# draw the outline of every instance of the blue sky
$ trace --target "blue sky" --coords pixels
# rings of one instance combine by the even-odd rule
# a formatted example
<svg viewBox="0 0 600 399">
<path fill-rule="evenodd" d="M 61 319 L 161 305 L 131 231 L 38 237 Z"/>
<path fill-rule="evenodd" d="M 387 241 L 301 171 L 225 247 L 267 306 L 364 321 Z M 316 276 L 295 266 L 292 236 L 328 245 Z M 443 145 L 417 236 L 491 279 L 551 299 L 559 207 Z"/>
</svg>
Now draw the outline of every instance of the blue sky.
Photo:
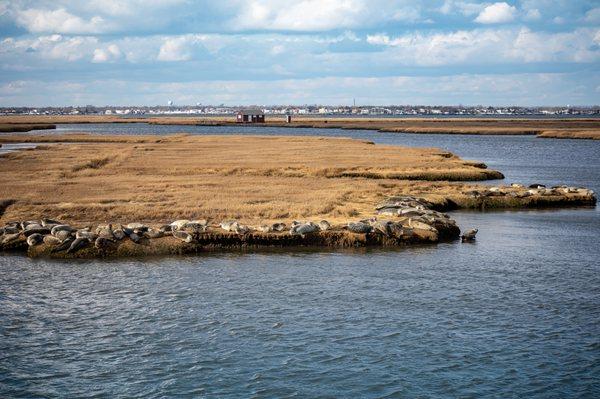
<svg viewBox="0 0 600 399">
<path fill-rule="evenodd" d="M 171 100 L 176 104 L 351 104 L 354 97 L 358 104 L 495 105 L 600 105 L 600 0 L 522 0 L 505 2 L 376 0 L 264 0 L 194 1 L 190 0 L 0 1 L 0 106 L 93 105 L 162 105 Z"/>
</svg>

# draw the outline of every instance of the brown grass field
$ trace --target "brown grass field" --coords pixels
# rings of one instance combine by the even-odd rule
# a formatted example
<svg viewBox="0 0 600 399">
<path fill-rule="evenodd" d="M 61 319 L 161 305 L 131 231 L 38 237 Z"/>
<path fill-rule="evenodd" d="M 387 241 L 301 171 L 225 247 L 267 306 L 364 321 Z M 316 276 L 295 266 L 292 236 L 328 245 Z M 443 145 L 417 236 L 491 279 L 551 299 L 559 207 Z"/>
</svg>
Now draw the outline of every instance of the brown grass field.
<svg viewBox="0 0 600 399">
<path fill-rule="evenodd" d="M 71 135 L 0 135 L 0 142 L 24 142 L 51 143 L 32 150 L 9 153 L 0 158 L 0 201 L 6 208 L 0 222 L 47 216 L 74 223 L 127 222 L 166 222 L 182 218 L 207 218 L 219 221 L 226 218 L 235 218 L 249 224 L 267 221 L 301 219 L 326 219 L 343 222 L 373 215 L 375 204 L 390 195 L 404 194 L 421 195 L 434 200 L 455 194 L 473 185 L 458 182 L 502 177 L 499 172 L 483 169 L 484 165 L 468 162 L 440 149 L 422 149 L 375 145 L 369 142 L 349 139 L 313 137 L 207 136 L 174 135 L 170 136 L 99 136 L 75 134 Z"/>
<path fill-rule="evenodd" d="M 281 116 L 267 116 L 266 125 L 272 126 L 295 127 L 308 127 L 376 130 L 390 132 L 441 134 L 514 135 L 535 135 L 546 138 L 565 138 L 600 139 L 600 119 L 516 119 L 494 118 L 438 118 L 340 118 L 294 117 L 293 122 L 288 125 Z M 168 116 L 141 118 L 125 118 L 117 116 L 65 116 L 0 116 L 0 127 L 4 126 L 5 131 L 9 131 L 12 125 L 17 130 L 19 124 L 95 123 L 120 123 L 143 122 L 159 124 L 178 124 L 182 125 L 191 124 L 219 125 L 236 123 L 234 117 L 188 117 Z"/>
</svg>

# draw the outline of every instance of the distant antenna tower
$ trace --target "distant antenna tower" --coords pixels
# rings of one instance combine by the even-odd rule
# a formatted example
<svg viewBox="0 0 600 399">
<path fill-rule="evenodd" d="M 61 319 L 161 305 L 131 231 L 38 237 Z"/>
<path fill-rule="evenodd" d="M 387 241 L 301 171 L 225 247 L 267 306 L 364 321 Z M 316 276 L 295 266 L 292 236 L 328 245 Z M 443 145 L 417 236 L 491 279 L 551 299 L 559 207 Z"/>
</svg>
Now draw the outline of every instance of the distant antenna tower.
<svg viewBox="0 0 600 399">
<path fill-rule="evenodd" d="M 354 108 L 356 106 L 356 102 L 354 97 L 353 99 L 353 104 Z"/>
</svg>

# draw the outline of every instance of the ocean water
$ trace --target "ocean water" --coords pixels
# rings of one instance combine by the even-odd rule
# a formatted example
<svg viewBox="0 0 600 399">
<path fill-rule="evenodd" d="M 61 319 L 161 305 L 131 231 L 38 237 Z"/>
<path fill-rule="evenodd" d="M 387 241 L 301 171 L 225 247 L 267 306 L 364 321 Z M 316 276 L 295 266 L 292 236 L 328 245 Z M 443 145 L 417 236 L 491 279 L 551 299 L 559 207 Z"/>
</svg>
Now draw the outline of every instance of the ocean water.
<svg viewBox="0 0 600 399">
<path fill-rule="evenodd" d="M 463 228 L 477 227 L 480 231 L 476 243 L 453 243 L 397 249 L 269 251 L 237 252 L 188 257 L 80 262 L 33 260 L 21 256 L 0 255 L 0 397 L 143 397 L 272 398 L 289 397 L 374 398 L 483 397 L 594 398 L 600 396 L 600 214 L 596 208 L 574 209 L 451 213 Z M 600 189 L 600 142 L 512 137 L 384 134 L 356 130 L 356 136 L 382 143 L 442 147 L 469 159 L 478 159 L 504 172 L 511 181 L 570 182 Z M 282 129 L 268 134 L 308 134 L 307 129 Z M 324 130 L 312 133 L 352 136 L 354 131 Z"/>
</svg>

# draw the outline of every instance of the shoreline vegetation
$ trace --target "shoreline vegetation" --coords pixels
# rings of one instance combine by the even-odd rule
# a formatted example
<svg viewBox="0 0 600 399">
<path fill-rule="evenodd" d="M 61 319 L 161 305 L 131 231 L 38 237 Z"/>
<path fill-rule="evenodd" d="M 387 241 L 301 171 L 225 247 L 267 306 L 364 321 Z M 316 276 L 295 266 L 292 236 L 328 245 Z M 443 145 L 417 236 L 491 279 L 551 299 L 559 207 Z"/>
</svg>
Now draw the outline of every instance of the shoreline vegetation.
<svg viewBox="0 0 600 399">
<path fill-rule="evenodd" d="M 544 138 L 600 139 L 600 119 L 589 118 L 547 119 L 469 118 L 356 118 L 300 116 L 294 116 L 291 123 L 286 123 L 282 116 L 268 116 L 266 123 L 251 125 L 257 126 L 356 129 L 417 134 L 461 134 L 484 135 L 533 135 Z M 230 116 L 218 117 L 191 117 L 169 116 L 146 117 L 96 116 L 92 115 L 76 116 L 67 115 L 45 116 L 0 116 L 0 132 L 14 132 L 41 129 L 33 125 L 46 129 L 52 129 L 58 124 L 111 123 L 140 123 L 182 125 L 207 125 L 211 126 L 234 125 L 242 127 L 243 125 L 236 123 L 235 118 Z"/>
<path fill-rule="evenodd" d="M 66 258 L 113 257 L 196 253 L 227 248 L 318 246 L 345 247 L 412 245 L 459 239 L 460 229 L 446 212 L 455 209 L 484 209 L 589 206 L 596 204 L 596 195 L 589 189 L 562 186 L 552 188 L 516 184 L 493 187 L 476 181 L 504 178 L 500 172 L 488 169 L 484 163 L 466 161 L 449 152 L 433 148 L 415 148 L 379 145 L 363 140 L 309 136 L 220 136 L 179 134 L 162 136 L 117 136 L 81 134 L 0 135 L 0 143 L 29 142 L 38 144 L 36 148 L 4 154 L 0 158 L 0 179 L 3 183 L 0 198 L 0 250 L 26 251 L 31 256 Z M 67 223 L 69 234 L 57 241 L 51 227 Z M 74 250 L 53 251 L 67 239 L 80 240 Z M 112 235 L 117 229 L 125 232 L 117 241 Z M 174 220 L 180 232 L 175 233 L 169 228 Z M 57 222 L 43 222 L 48 218 Z"/>
</svg>

